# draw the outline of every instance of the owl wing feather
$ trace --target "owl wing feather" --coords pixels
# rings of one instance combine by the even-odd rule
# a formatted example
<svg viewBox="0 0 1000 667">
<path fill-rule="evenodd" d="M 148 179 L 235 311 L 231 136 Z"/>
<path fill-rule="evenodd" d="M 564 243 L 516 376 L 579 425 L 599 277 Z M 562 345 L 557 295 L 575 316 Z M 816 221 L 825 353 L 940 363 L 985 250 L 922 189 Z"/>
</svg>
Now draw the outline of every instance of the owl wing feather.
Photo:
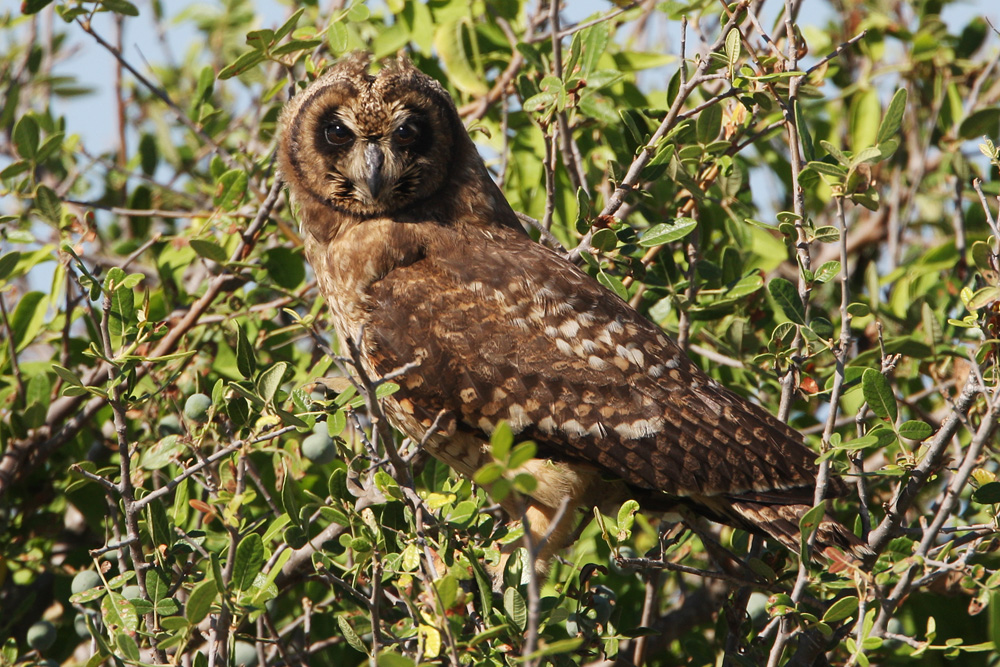
<svg viewBox="0 0 1000 667">
<path fill-rule="evenodd" d="M 522 439 L 534 439 L 543 460 L 528 462 L 539 481 L 523 512 L 540 538 L 548 521 L 558 529 L 535 564 L 544 563 L 569 536 L 572 513 L 558 512 L 559 507 L 597 504 L 591 496 L 624 488 L 653 510 L 680 500 L 716 519 L 770 534 L 796 550 L 798 519 L 811 504 L 816 471 L 814 456 L 793 429 L 705 376 L 660 330 L 569 262 L 529 240 L 487 170 L 444 87 L 402 59 L 385 63 L 378 73 L 369 73 L 367 56 L 345 58 L 289 102 L 282 113 L 279 164 L 300 210 L 306 249 L 339 336 L 357 340 L 365 370 L 384 375 L 413 363 L 399 380 L 400 390 L 386 403 L 387 414 L 407 435 L 425 440 L 431 452 L 468 476 L 489 459 L 483 445 L 502 421 Z M 828 520 L 818 536 L 831 544 L 859 545 L 843 527 Z"/>
<path fill-rule="evenodd" d="M 409 400 L 426 426 L 441 410 L 453 415 L 459 429 L 471 431 L 486 440 L 502 419 L 520 438 L 535 440 L 541 457 L 590 465 L 640 491 L 662 493 L 672 497 L 721 496 L 757 503 L 810 503 L 816 474 L 815 454 L 802 444 L 797 433 L 772 416 L 708 378 L 659 329 L 568 261 L 514 231 L 470 229 L 460 241 L 445 237 L 440 244 L 430 241 L 422 260 L 394 270 L 371 287 L 371 311 L 363 341 L 376 370 L 382 374 L 414 360 L 421 363 L 402 380 L 397 399 Z"/>
</svg>

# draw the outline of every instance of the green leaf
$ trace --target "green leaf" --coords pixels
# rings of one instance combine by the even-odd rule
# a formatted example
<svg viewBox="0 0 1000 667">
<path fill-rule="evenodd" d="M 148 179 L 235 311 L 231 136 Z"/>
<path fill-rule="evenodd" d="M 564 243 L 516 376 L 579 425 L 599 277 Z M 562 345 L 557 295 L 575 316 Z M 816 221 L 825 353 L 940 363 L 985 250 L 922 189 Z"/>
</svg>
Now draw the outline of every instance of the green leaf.
<svg viewBox="0 0 1000 667">
<path fill-rule="evenodd" d="M 275 32 L 269 29 L 262 29 L 249 32 L 246 36 L 246 44 L 257 50 L 267 50 L 275 41 Z"/>
<path fill-rule="evenodd" d="M 911 440 L 922 441 L 929 437 L 933 432 L 933 427 L 925 422 L 916 420 L 909 420 L 902 423 L 898 430 L 900 436 Z"/>
<path fill-rule="evenodd" d="M 21 253 L 17 251 L 12 251 L 0 256 L 0 280 L 5 280 L 13 272 L 21 257 Z"/>
<path fill-rule="evenodd" d="M 234 62 L 222 69 L 219 73 L 218 77 L 221 81 L 242 74 L 256 66 L 265 60 L 265 55 L 260 50 L 253 50 L 243 54 Z"/>
<path fill-rule="evenodd" d="M 280 287 L 291 290 L 296 288 L 304 282 L 306 274 L 304 261 L 301 254 L 285 247 L 275 247 L 267 250 L 264 255 L 263 264 L 267 270 L 269 277 Z"/>
<path fill-rule="evenodd" d="M 519 632 L 523 632 L 527 621 L 527 611 L 525 601 L 517 589 L 512 587 L 509 587 L 504 590 L 503 599 L 503 606 L 505 614 L 510 622 Z"/>
<path fill-rule="evenodd" d="M 226 251 L 217 243 L 213 241 L 201 239 L 191 239 L 189 242 L 192 249 L 200 256 L 206 259 L 219 263 L 225 263 L 228 259 Z"/>
<path fill-rule="evenodd" d="M 993 263 L 993 252 L 990 245 L 982 241 L 975 241 L 972 246 L 971 253 L 973 263 L 980 272 L 994 272 L 995 270 Z M 3 273 L 0 273 L 1 278 Z"/>
<path fill-rule="evenodd" d="M 238 591 L 244 591 L 250 588 L 265 562 L 263 545 L 260 535 L 256 533 L 250 533 L 242 539 L 237 547 L 233 564 L 232 583 Z"/>
<path fill-rule="evenodd" d="M 698 142 L 702 144 L 707 144 L 715 140 L 719 135 L 721 131 L 722 119 L 722 109 L 721 104 L 714 104 L 702 110 L 697 119 L 696 128 L 696 134 Z"/>
<path fill-rule="evenodd" d="M 827 261 L 817 269 L 814 275 L 814 281 L 818 283 L 825 283 L 836 277 L 840 273 L 841 266 L 839 261 Z"/>
<path fill-rule="evenodd" d="M 322 39 L 295 39 L 275 48 L 271 52 L 271 56 L 276 57 L 300 51 L 308 51 L 317 47 L 322 43 Z"/>
<path fill-rule="evenodd" d="M 876 137 L 876 144 L 882 144 L 893 139 L 900 129 L 906 105 L 907 97 L 907 93 L 906 89 L 899 89 L 895 93 L 881 122 Z"/>
<path fill-rule="evenodd" d="M 26 160 L 32 160 L 36 157 L 39 143 L 39 129 L 38 124 L 32 115 L 25 115 L 19 119 L 13 129 L 12 138 L 14 144 L 20 157 Z"/>
<path fill-rule="evenodd" d="M 155 603 L 167 598 L 169 587 L 160 569 L 155 567 L 147 570 L 146 581 L 146 586 L 147 592 L 151 600 Z"/>
<path fill-rule="evenodd" d="M 33 342 L 36 335 L 43 325 L 47 308 L 46 296 L 41 292 L 34 291 L 23 294 L 10 318 L 12 338 L 15 350 L 19 352 Z"/>
<path fill-rule="evenodd" d="M 973 492 L 972 499 L 976 502 L 982 504 L 1000 504 L 1000 482 L 990 482 L 981 486 Z"/>
<path fill-rule="evenodd" d="M 531 441 L 525 441 L 515 446 L 507 462 L 509 469 L 516 469 L 523 465 L 536 456 L 537 450 L 537 445 Z"/>
<path fill-rule="evenodd" d="M 434 582 L 434 586 L 443 609 L 446 612 L 453 607 L 456 601 L 458 589 L 458 579 L 453 575 L 445 575 Z"/>
<path fill-rule="evenodd" d="M 288 366 L 287 362 L 282 361 L 275 364 L 266 370 L 262 372 L 257 381 L 257 388 L 260 395 L 266 403 L 271 403 L 274 396 L 277 390 L 280 386 L 285 372 Z"/>
<path fill-rule="evenodd" d="M 125 632 L 117 632 L 115 635 L 115 642 L 118 647 L 122 657 L 126 660 L 134 663 L 138 663 L 141 657 L 138 645 L 135 639 Z"/>
<path fill-rule="evenodd" d="M 215 581 L 211 579 L 204 581 L 197 585 L 191 592 L 185 606 L 185 616 L 191 624 L 198 624 L 207 616 L 218 594 L 218 589 Z"/>
<path fill-rule="evenodd" d="M 134 5 L 126 0 L 101 0 L 101 4 L 108 10 L 120 14 L 134 17 L 139 16 L 139 11 Z"/>
<path fill-rule="evenodd" d="M 847 175 L 847 169 L 842 166 L 820 161 L 812 161 L 807 163 L 807 167 L 823 175 L 838 179 L 844 179 Z"/>
<path fill-rule="evenodd" d="M 510 449 L 513 443 L 513 434 L 509 424 L 505 421 L 501 421 L 497 426 L 491 436 L 490 441 L 491 449 L 494 459 L 500 462 L 506 462 Z"/>
<path fill-rule="evenodd" d="M 814 143 L 803 113 L 802 112 L 802 105 L 801 101 L 797 99 L 794 108 L 797 127 L 800 141 L 803 148 L 803 154 L 807 162 L 812 162 L 816 159 Z"/>
<path fill-rule="evenodd" d="M 139 618 L 134 605 L 118 592 L 109 592 L 101 601 L 101 612 L 106 626 L 133 632 L 138 629 Z"/>
<path fill-rule="evenodd" d="M 486 95 L 490 90 L 473 68 L 464 47 L 464 37 L 466 30 L 474 33 L 474 28 L 469 17 L 463 15 L 437 27 L 434 38 L 434 45 L 448 74 L 448 81 L 461 91 L 474 96 Z M 476 39 L 473 33 L 470 39 Z"/>
<path fill-rule="evenodd" d="M 875 144 L 879 129 L 877 124 L 881 116 L 881 109 L 877 90 L 872 87 L 856 93 L 852 102 L 850 120 L 851 149 L 857 151 Z"/>
<path fill-rule="evenodd" d="M 618 242 L 618 238 L 613 230 L 605 228 L 597 231 L 593 236 L 591 242 L 592 247 L 603 252 L 608 252 L 614 250 L 617 246 Z"/>
<path fill-rule="evenodd" d="M 275 31 L 274 36 L 274 40 L 280 40 L 290 33 L 295 28 L 305 9 L 306 8 L 299 8 L 286 20 L 284 24 Z"/>
<path fill-rule="evenodd" d="M 628 292 L 621 280 L 616 277 L 606 273 L 602 269 L 598 274 L 597 278 L 598 282 L 611 290 L 621 299 L 627 301 L 628 297 Z"/>
<path fill-rule="evenodd" d="M 959 129 L 959 137 L 966 140 L 973 140 L 984 136 L 996 136 L 1000 130 L 1000 108 L 994 107 L 976 110 L 963 120 Z"/>
<path fill-rule="evenodd" d="M 34 205 L 44 219 L 54 225 L 60 225 L 62 218 L 62 202 L 57 194 L 50 188 L 44 185 L 39 185 L 36 191 Z"/>
<path fill-rule="evenodd" d="M 640 506 L 637 501 L 630 499 L 621 506 L 617 515 L 618 535 L 619 541 L 627 540 L 631 532 L 632 527 L 634 523 L 635 515 L 638 511 Z"/>
<path fill-rule="evenodd" d="M 848 305 L 847 311 L 854 317 L 864 317 L 870 315 L 871 311 L 870 307 L 866 304 L 857 302 Z"/>
<path fill-rule="evenodd" d="M 414 667 L 415 663 L 409 658 L 399 654 L 387 651 L 380 653 L 376 661 L 377 667 Z"/>
<path fill-rule="evenodd" d="M 473 476 L 473 480 L 478 484 L 485 486 L 491 485 L 503 476 L 505 468 L 502 464 L 494 461 L 487 463 L 478 469 Z"/>
<path fill-rule="evenodd" d="M 246 171 L 239 169 L 234 169 L 225 172 L 218 180 L 214 197 L 214 205 L 228 211 L 235 210 L 245 197 L 248 184 L 248 175 Z"/>
<path fill-rule="evenodd" d="M 799 520 L 800 536 L 800 555 L 805 558 L 807 551 L 807 544 L 812 534 L 819 526 L 825 515 L 826 507 L 826 503 L 821 503 L 806 511 Z"/>
<path fill-rule="evenodd" d="M 889 382 L 881 373 L 874 369 L 867 368 L 862 375 L 862 393 L 870 408 L 878 417 L 894 422 L 898 415 L 896 400 Z"/>
<path fill-rule="evenodd" d="M 256 370 L 256 361 L 254 351 L 248 340 L 242 325 L 237 324 L 237 348 L 236 353 L 238 370 L 244 378 L 251 379 Z"/>
<path fill-rule="evenodd" d="M 346 617 L 342 615 L 337 615 L 337 622 L 342 634 L 349 645 L 356 650 L 368 656 L 367 648 L 348 621 Z"/>
<path fill-rule="evenodd" d="M 773 279 L 768 285 L 769 292 L 788 318 L 793 322 L 801 325 L 805 325 L 805 310 L 801 298 L 793 284 L 786 279 L 778 277 Z"/>
<path fill-rule="evenodd" d="M 538 658 L 546 656 L 572 652 L 581 646 L 584 641 L 584 637 L 573 637 L 575 638 L 564 639 L 551 642 L 542 642 L 542 647 L 530 654 L 522 657 L 522 660 L 534 660 Z"/>
<path fill-rule="evenodd" d="M 1000 590 L 994 589 L 989 592 L 988 613 L 988 635 L 993 644 L 996 649 L 1000 649 Z"/>
<path fill-rule="evenodd" d="M 829 623 L 838 622 L 853 616 L 858 610 L 859 599 L 855 596 L 848 596 L 838 600 L 831 605 L 823 616 L 823 621 Z"/>
<path fill-rule="evenodd" d="M 1000 301 L 1000 287 L 993 286 L 989 286 L 977 290 L 968 300 L 967 305 L 970 310 L 978 310 L 990 305 L 996 301 Z"/>
<path fill-rule="evenodd" d="M 69 370 L 56 364 L 52 364 L 53 369 L 59 377 L 69 384 L 82 387 L 83 385 L 79 378 Z"/>
<path fill-rule="evenodd" d="M 725 42 L 725 51 L 729 74 L 730 79 L 734 78 L 736 69 L 741 53 L 742 44 L 739 29 L 734 27 L 727 34 Z"/>
<path fill-rule="evenodd" d="M 116 287 L 110 297 L 110 308 L 108 326 L 110 333 L 115 336 L 123 336 L 134 322 L 135 316 L 134 291 L 124 286 Z"/>
<path fill-rule="evenodd" d="M 879 148 L 873 147 L 869 147 L 859 151 L 852 157 L 850 167 L 855 167 L 860 164 L 865 163 L 873 163 L 882 159 L 882 152 Z"/>
<path fill-rule="evenodd" d="M 591 74 L 595 71 L 599 61 L 606 50 L 610 39 L 610 22 L 603 21 L 578 33 L 580 38 L 579 63 L 580 69 L 578 74 L 592 83 Z"/>
<path fill-rule="evenodd" d="M 22 0 L 21 11 L 25 14 L 35 14 L 48 5 L 51 4 L 52 0 Z M 14 660 L 10 660 L 10 663 L 13 664 Z"/>
<path fill-rule="evenodd" d="M 231 398 L 225 405 L 226 413 L 236 427 L 241 428 L 249 423 L 250 415 L 250 405 L 247 399 L 238 396 Z"/>
<path fill-rule="evenodd" d="M 764 284 L 764 279 L 759 272 L 755 272 L 742 278 L 726 291 L 725 296 L 725 300 L 732 300 L 741 299 L 760 290 Z"/>
<path fill-rule="evenodd" d="M 693 231 L 697 226 L 697 221 L 692 218 L 677 218 L 673 224 L 661 223 L 647 229 L 642 235 L 638 243 L 642 247 L 652 247 L 675 241 L 685 237 Z"/>
</svg>

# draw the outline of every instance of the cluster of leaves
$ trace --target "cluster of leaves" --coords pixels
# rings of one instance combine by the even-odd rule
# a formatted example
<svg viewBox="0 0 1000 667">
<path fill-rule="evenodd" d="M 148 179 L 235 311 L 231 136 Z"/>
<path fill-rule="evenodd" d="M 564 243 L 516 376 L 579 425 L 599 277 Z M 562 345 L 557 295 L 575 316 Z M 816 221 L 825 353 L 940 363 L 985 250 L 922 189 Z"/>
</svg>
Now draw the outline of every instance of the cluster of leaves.
<svg viewBox="0 0 1000 667">
<path fill-rule="evenodd" d="M 867 2 L 814 23 L 798 15 L 799 3 L 626 3 L 586 18 L 527 0 L 305 4 L 268 23 L 247 0 L 194 3 L 170 17 L 163 2 L 28 0 L 0 16 L 0 332 L 0 664 L 64 662 L 148 664 L 580 664 L 620 658 L 639 664 L 809 664 L 822 651 L 836 664 L 927 664 L 961 655 L 965 664 L 995 664 L 1000 635 L 1000 574 L 994 537 L 1000 505 L 996 440 L 1000 282 L 998 230 L 987 196 L 998 195 L 1000 103 L 995 40 L 981 17 L 953 32 L 940 17 L 949 2 Z M 385 58 L 404 48 L 419 67 L 446 84 L 513 207 L 533 220 L 543 242 L 562 246 L 597 279 L 671 333 L 712 376 L 805 432 L 825 470 L 849 480 L 857 492 L 834 506 L 880 556 L 869 568 L 805 566 L 776 546 L 764 551 L 739 530 L 672 527 L 628 502 L 615 517 L 589 517 L 544 582 L 526 564 L 541 544 L 517 550 L 526 531 L 493 502 L 532 493 L 535 479 L 522 468 L 536 450 L 499 428 L 492 441 L 494 460 L 467 481 L 388 428 L 378 402 L 397 389 L 390 378 L 345 379 L 353 358 L 330 351 L 324 307 L 302 257 L 294 213 L 273 171 L 276 123 L 282 103 L 343 53 L 359 48 Z M 115 113 L 81 122 L 60 112 L 66 99 L 93 93 L 62 70 L 78 48 L 111 54 Z M 139 15 L 161 37 L 181 26 L 197 35 L 181 58 L 165 43 L 162 62 L 148 64 L 126 44 Z M 717 572 L 712 543 L 745 560 L 746 580 Z M 822 509 L 803 517 L 803 557 Z M 108 148 L 89 132 L 99 125 L 116 138 Z M 673 46 L 644 51 L 664 33 Z"/>
</svg>

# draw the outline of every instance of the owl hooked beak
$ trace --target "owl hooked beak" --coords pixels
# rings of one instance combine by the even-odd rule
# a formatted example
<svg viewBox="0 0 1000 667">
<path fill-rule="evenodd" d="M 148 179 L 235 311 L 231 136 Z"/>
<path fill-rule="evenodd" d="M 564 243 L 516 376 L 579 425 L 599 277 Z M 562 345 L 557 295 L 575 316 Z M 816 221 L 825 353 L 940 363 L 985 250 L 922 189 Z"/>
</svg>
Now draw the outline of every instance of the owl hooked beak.
<svg viewBox="0 0 1000 667">
<path fill-rule="evenodd" d="M 377 200 L 384 184 L 382 169 L 384 161 L 384 155 L 380 146 L 375 142 L 369 142 L 364 149 L 365 175 L 364 178 L 372 201 Z"/>
</svg>

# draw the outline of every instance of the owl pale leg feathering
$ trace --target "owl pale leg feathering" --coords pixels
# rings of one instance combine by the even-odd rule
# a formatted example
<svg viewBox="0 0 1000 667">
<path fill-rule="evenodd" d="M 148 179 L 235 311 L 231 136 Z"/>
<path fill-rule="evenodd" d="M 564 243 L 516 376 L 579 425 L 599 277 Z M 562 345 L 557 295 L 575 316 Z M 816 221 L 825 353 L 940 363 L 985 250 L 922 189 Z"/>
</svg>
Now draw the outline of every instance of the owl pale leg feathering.
<svg viewBox="0 0 1000 667">
<path fill-rule="evenodd" d="M 537 458 L 523 467 L 538 480 L 524 507 L 535 540 L 550 535 L 537 563 L 540 569 L 569 541 L 578 508 L 635 498 L 647 509 L 664 511 L 681 504 L 711 519 L 768 536 L 798 553 L 800 517 L 812 506 L 817 472 L 814 454 L 791 427 L 710 379 L 657 327 L 566 259 L 530 240 L 488 172 L 445 89 L 403 59 L 388 62 L 373 76 L 367 57 L 356 55 L 342 60 L 289 102 L 281 115 L 280 168 L 299 207 L 307 257 L 313 267 L 340 340 L 355 340 L 366 373 L 377 378 L 411 363 L 384 409 L 395 427 L 466 477 L 490 461 L 489 438 L 499 424 L 506 421 L 518 439 L 537 442 Z M 837 547 L 860 559 L 870 555 L 866 545 L 829 516 L 817 528 L 816 551 Z M 522 508 L 509 496 L 504 508 L 516 519 Z M 829 495 L 842 495 L 845 485 L 833 478 Z"/>
</svg>

